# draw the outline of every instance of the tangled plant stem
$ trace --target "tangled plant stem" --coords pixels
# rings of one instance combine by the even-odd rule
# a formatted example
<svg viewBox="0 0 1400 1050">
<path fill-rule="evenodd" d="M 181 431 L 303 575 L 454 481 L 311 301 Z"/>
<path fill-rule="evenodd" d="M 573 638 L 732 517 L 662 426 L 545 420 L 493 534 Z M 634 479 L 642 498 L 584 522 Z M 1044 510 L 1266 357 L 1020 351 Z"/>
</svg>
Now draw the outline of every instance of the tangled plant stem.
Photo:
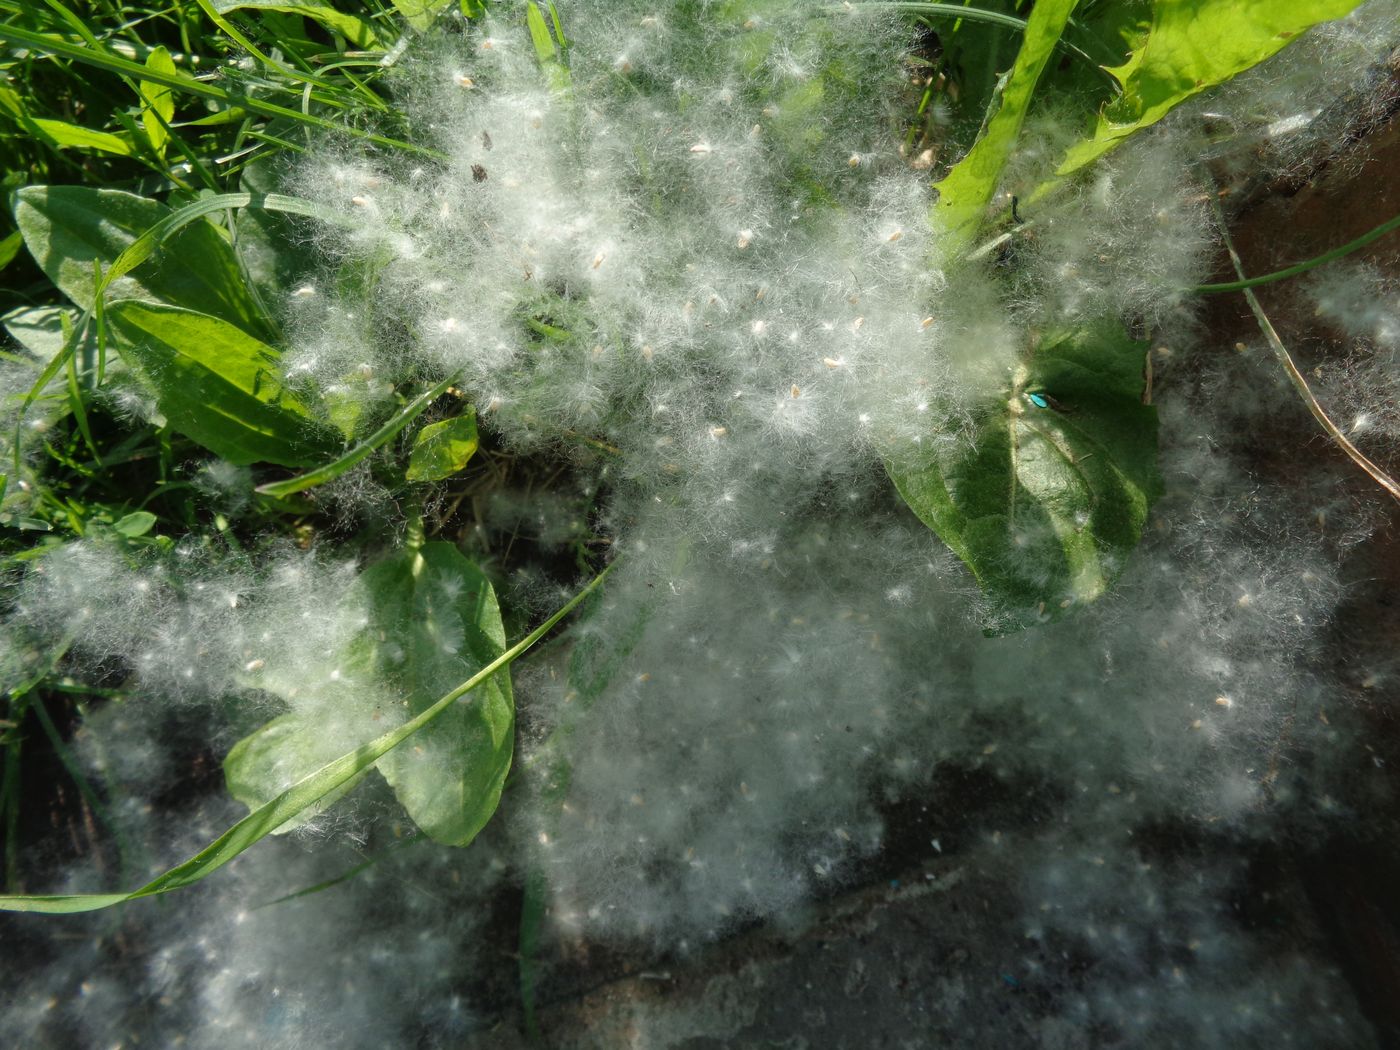
<svg viewBox="0 0 1400 1050">
<path fill-rule="evenodd" d="M 1305 378 L 1272 325 L 1253 291 L 1256 282 L 1246 278 L 1242 263 L 1228 230 L 1218 200 L 1213 200 L 1220 231 L 1234 268 L 1240 279 L 1232 290 L 1242 290 L 1270 348 L 1285 370 L 1293 387 L 1310 412 L 1325 431 L 1360 468 L 1400 503 L 1400 485 L 1385 471 L 1359 450 L 1332 420 L 1313 394 Z M 1400 225 L 1400 216 L 1365 236 L 1371 240 Z M 1269 275 L 1271 279 L 1278 279 L 1278 275 Z"/>
<path fill-rule="evenodd" d="M 1197 285 L 1188 290 L 1195 293 L 1208 294 L 1243 291 L 1296 276 L 1346 256 L 1373 242 L 1388 233 L 1400 228 L 1400 215 L 1397 215 L 1352 241 L 1311 259 L 1286 268 L 1256 277 L 1230 282 Z M 1235 256 L 1231 248 L 1232 260 Z"/>
</svg>

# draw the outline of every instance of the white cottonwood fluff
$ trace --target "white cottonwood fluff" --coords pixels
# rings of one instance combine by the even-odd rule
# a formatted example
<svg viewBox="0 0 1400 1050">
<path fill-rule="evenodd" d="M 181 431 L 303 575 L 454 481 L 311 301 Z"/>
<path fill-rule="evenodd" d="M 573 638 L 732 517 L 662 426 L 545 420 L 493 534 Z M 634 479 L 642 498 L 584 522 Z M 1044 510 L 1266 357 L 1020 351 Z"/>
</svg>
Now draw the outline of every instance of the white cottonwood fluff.
<svg viewBox="0 0 1400 1050">
<path fill-rule="evenodd" d="M 598 3 L 568 5 L 571 95 L 552 92 L 515 13 L 420 47 L 400 83 L 411 124 L 451 160 L 415 165 L 328 145 L 306 158 L 292 188 L 342 211 L 347 225 L 320 233 L 329 266 L 372 259 L 379 276 L 372 297 L 337 296 L 325 275 L 292 298 L 292 376 L 381 411 L 387 382 L 456 374 L 489 426 L 513 449 L 570 456 L 581 434 L 618 450 L 577 468 L 606 500 L 600 525 L 624 558 L 597 607 L 571 630 L 575 647 L 603 654 L 571 672 L 566 652 L 521 667 L 522 760 L 549 767 L 548 730 L 568 724 L 569 793 L 562 810 L 539 780 L 508 799 L 493 834 L 544 871 L 557 930 L 682 952 L 751 919 L 787 916 L 888 841 L 881 805 L 922 791 L 940 767 L 974 768 L 1052 796 L 1055 820 L 1008 837 L 1005 893 L 1015 894 L 1025 922 L 990 936 L 998 951 L 1074 938 L 1097 962 L 1091 996 L 1044 977 L 1065 1018 L 1133 1033 L 1139 1045 L 1231 1045 L 1291 1036 L 1320 1047 L 1329 1024 L 1368 1044 L 1352 1003 L 1302 1019 L 1277 1002 L 1330 990 L 1330 976 L 1271 966 L 1226 903 L 1237 860 L 1263 841 L 1304 844 L 1367 811 L 1360 800 L 1386 790 L 1348 718 L 1348 696 L 1318 656 L 1347 583 L 1341 562 L 1370 522 L 1302 441 L 1289 490 L 1261 489 L 1247 459 L 1253 433 L 1301 411 L 1253 362 L 1225 359 L 1182 319 L 1182 288 L 1203 279 L 1212 237 L 1187 161 L 1201 141 L 1185 119 L 1126 147 L 1041 216 L 1016 287 L 949 266 L 929 236 L 927 174 L 908 170 L 896 150 L 904 22 L 813 6 Z M 1118 591 L 1070 620 L 1021 636 L 988 640 L 978 631 L 976 590 L 962 566 L 892 495 L 878 452 L 901 441 L 973 442 L 966 406 L 1002 386 L 1032 324 L 1108 315 L 1153 322 L 1176 353 L 1160 377 L 1166 494 Z M 450 989 L 472 965 L 470 910 L 497 877 L 495 843 L 394 868 L 450 903 L 445 913 L 404 902 L 395 882 L 349 882 L 358 911 L 382 919 L 378 939 L 359 940 L 331 897 L 247 920 L 260 936 L 229 935 L 233 903 L 294 887 L 253 862 L 168 924 L 151 921 L 168 987 L 184 989 L 226 1045 L 293 1045 L 329 1031 L 348 1044 L 384 1045 L 440 1009 L 469 1026 Z M 24 624 L 51 632 L 80 614 L 88 656 L 134 664 L 152 697 L 255 696 L 243 676 L 252 660 L 291 669 L 355 627 L 344 565 L 282 553 L 271 567 L 188 559 L 155 598 L 134 597 L 137 573 L 84 547 L 25 590 Z M 1308 62 L 1309 107 L 1347 96 L 1358 81 L 1318 75 L 1315 51 L 1291 50 L 1211 99 L 1245 124 L 1288 117 L 1277 83 Z M 1218 830 L 1221 853 L 1204 871 L 1149 863 L 1137 842 L 1141 829 L 1172 822 Z M 170 764 L 158 728 L 108 719 L 109 754 L 129 743 L 125 783 Z M 1314 285 L 1316 300 L 1377 340 L 1389 315 L 1343 279 Z M 1016 170 L 1033 174 L 1067 133 L 1054 116 L 1039 117 Z M 239 1005 L 276 985 L 297 1005 L 275 1023 Z M 320 961 L 350 948 L 377 980 L 344 982 Z M 1325 39 L 1379 55 L 1380 36 L 1347 25 Z M 378 797 L 352 809 L 351 827 L 393 813 Z M 44 973 L 71 980 L 82 960 L 70 954 Z M 391 976 L 400 965 L 418 968 L 413 990 Z"/>
</svg>

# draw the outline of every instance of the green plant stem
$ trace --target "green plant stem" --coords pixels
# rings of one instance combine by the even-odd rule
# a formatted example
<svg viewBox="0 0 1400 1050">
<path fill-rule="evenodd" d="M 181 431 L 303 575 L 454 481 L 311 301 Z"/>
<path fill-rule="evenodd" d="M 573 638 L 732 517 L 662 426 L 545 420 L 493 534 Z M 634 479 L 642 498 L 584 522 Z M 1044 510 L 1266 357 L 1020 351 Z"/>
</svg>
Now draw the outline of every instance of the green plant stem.
<svg viewBox="0 0 1400 1050">
<path fill-rule="evenodd" d="M 1257 277 L 1231 282 L 1207 284 L 1191 287 L 1189 291 L 1197 293 L 1219 293 L 1241 291 L 1290 278 L 1343 257 L 1371 243 L 1388 233 L 1400 228 L 1400 214 L 1354 240 L 1307 261 Z"/>
<path fill-rule="evenodd" d="M 1314 396 L 1304 376 L 1287 350 L 1262 308 L 1244 272 L 1242 263 L 1227 229 L 1219 202 L 1215 200 L 1214 205 L 1222 236 L 1233 266 L 1240 279 L 1240 289 L 1244 294 L 1260 328 L 1275 356 L 1280 362 L 1299 396 L 1322 428 L 1360 468 L 1395 499 L 1400 502 L 1400 484 L 1359 450 L 1330 418 Z"/>
</svg>

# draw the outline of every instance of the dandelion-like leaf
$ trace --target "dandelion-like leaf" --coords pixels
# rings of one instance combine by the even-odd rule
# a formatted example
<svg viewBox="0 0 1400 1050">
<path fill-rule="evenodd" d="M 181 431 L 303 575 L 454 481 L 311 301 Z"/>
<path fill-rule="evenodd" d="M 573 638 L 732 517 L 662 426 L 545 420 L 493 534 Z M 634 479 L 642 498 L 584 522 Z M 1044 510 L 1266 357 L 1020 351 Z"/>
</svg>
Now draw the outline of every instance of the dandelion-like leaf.
<svg viewBox="0 0 1400 1050">
<path fill-rule="evenodd" d="M 1119 575 L 1139 540 L 1149 507 L 1162 490 L 1156 463 L 1157 423 L 1155 409 L 1142 403 L 1144 344 L 1132 340 L 1115 324 L 1046 335 L 1017 368 L 1010 388 L 983 403 L 978 413 L 979 440 L 972 446 L 925 441 L 887 456 L 887 468 L 905 502 L 973 571 L 988 603 L 987 632 L 1004 633 L 1057 618 L 1072 608 L 1099 598 Z"/>
</svg>

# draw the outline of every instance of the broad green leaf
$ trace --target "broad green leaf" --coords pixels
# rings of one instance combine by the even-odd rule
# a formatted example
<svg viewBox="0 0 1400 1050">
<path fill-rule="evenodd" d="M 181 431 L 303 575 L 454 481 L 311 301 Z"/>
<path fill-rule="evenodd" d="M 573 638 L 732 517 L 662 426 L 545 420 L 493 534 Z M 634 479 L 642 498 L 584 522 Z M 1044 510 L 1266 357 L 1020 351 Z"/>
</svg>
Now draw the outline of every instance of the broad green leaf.
<svg viewBox="0 0 1400 1050">
<path fill-rule="evenodd" d="M 394 7 L 415 31 L 422 32 L 429 28 L 437 16 L 451 4 L 451 0 L 392 0 Z"/>
<path fill-rule="evenodd" d="M 162 157 L 169 137 L 167 127 L 174 118 L 175 107 L 173 91 L 168 85 L 142 80 L 138 85 L 144 104 L 141 115 L 142 125 L 152 148 Z M 178 75 L 168 50 L 163 46 L 158 46 L 148 55 L 145 64 L 147 69 L 172 77 Z"/>
<path fill-rule="evenodd" d="M 41 306 L 16 309 L 0 317 L 0 324 L 11 337 L 34 357 L 38 368 L 53 367 L 54 372 L 50 379 L 56 378 L 61 363 L 58 359 L 79 321 L 73 308 L 58 306 Z M 147 421 L 157 427 L 165 425 L 166 419 L 150 406 L 138 382 L 120 360 L 108 358 L 103 387 L 109 394 L 120 397 L 129 392 L 132 396 L 128 404 L 140 406 Z M 78 361 L 95 362 L 98 356 L 94 325 L 88 325 L 81 341 L 71 348 Z M 52 423 L 68 412 L 68 403 L 66 397 L 60 401 L 51 400 L 41 417 Z"/>
<path fill-rule="evenodd" d="M 606 569 L 533 632 L 410 720 L 313 771 L 281 793 L 254 809 L 198 854 L 131 892 L 111 893 L 0 896 L 0 911 L 66 914 L 93 911 L 183 888 L 202 880 L 283 825 L 363 773 L 378 760 L 435 721 L 528 650 L 604 581 L 611 569 Z"/>
<path fill-rule="evenodd" d="M 943 234 L 948 252 L 961 251 L 975 235 L 1001 179 L 1002 172 L 1012 152 L 1037 85 L 1077 0 L 1039 0 L 1031 11 L 1018 55 L 1012 68 L 999 87 L 1000 99 L 992 102 L 993 109 L 975 145 L 936 186 L 940 194 L 931 216 L 936 230 Z"/>
<path fill-rule="evenodd" d="M 1156 466 L 1156 413 L 1141 402 L 1145 345 L 1129 339 L 1117 324 L 1046 336 L 1018 367 L 1011 386 L 978 409 L 979 438 L 972 446 L 923 443 L 887 454 L 886 466 L 905 502 L 971 568 L 989 604 L 988 633 L 1002 633 L 1057 618 L 1071 608 L 1098 599 L 1123 570 L 1161 486 Z"/>
<path fill-rule="evenodd" d="M 129 244 L 107 270 L 97 291 L 102 292 L 146 261 L 182 231 L 208 215 L 230 210 L 304 215 L 308 217 L 327 218 L 324 210 L 313 202 L 300 198 L 277 194 L 265 194 L 257 192 L 235 192 L 201 197 L 175 211 L 168 213 Z"/>
<path fill-rule="evenodd" d="M 478 436 L 474 408 L 469 407 L 462 415 L 424 427 L 417 435 L 411 452 L 406 474 L 408 481 L 436 481 L 445 479 L 461 471 L 477 450 Z"/>
<path fill-rule="evenodd" d="M 396 659 L 380 667 L 406 698 L 413 715 L 427 710 L 441 690 L 495 660 L 505 648 L 505 635 L 494 591 L 487 577 L 450 543 L 432 542 L 369 569 L 365 576 L 373 598 L 373 630 L 395 641 Z M 421 734 L 413 747 L 392 752 L 379 761 L 379 768 L 414 822 L 436 842 L 461 846 L 470 842 L 495 812 L 511 763 L 514 741 L 514 704 L 509 677 L 503 672 L 483 685 L 471 705 L 457 706 Z"/>
<path fill-rule="evenodd" d="M 112 527 L 116 532 L 128 538 L 134 539 L 146 535 L 155 525 L 158 519 L 153 513 L 146 511 L 134 511 L 124 516 L 115 522 Z"/>
<path fill-rule="evenodd" d="M 246 465 L 260 461 L 298 467 L 320 460 L 339 446 L 336 434 L 316 421 L 306 407 L 280 383 L 279 352 L 220 319 L 178 308 L 129 299 L 111 304 L 107 312 L 108 324 L 121 337 L 118 346 L 124 361 L 154 389 L 161 410 L 173 428 L 231 462 Z"/>
<path fill-rule="evenodd" d="M 80 360 L 87 362 L 95 361 L 97 356 L 96 340 L 92 325 L 88 326 L 80 342 L 74 337 L 74 328 L 78 322 L 73 309 L 59 306 L 40 306 L 16 309 L 0 316 L 0 323 L 11 338 L 33 356 L 34 361 L 24 361 L 21 367 L 33 366 L 41 382 L 31 388 L 31 396 L 26 398 L 27 412 L 33 412 L 33 404 L 52 381 L 58 378 L 66 360 L 65 347 Z M 68 397 L 49 399 L 39 419 L 48 424 L 55 422 L 69 411 Z M 106 383 L 109 390 L 128 385 L 131 381 L 125 369 L 109 370 Z M 37 421 L 33 415 L 27 415 L 31 422 Z"/>
<path fill-rule="evenodd" d="M 48 363 L 62 350 L 65 342 L 65 314 L 68 325 L 76 323 L 71 310 L 60 306 L 37 306 L 16 309 L 0 317 L 0 322 L 11 337 L 41 362 Z M 90 336 L 85 349 L 96 349 Z"/>
<path fill-rule="evenodd" d="M 339 11 L 329 4 L 316 2 L 287 3 L 280 0 L 213 0 L 212 7 L 221 14 L 240 9 L 255 9 L 268 10 L 305 17 L 342 36 L 354 47 L 362 49 L 378 48 L 380 43 L 372 23 L 355 15 Z"/>
<path fill-rule="evenodd" d="M 75 186 L 29 186 L 14 193 L 14 215 L 28 249 L 45 274 L 82 310 L 94 309 L 94 261 L 108 266 L 143 233 L 170 215 L 170 209 L 158 202 L 122 191 Z M 231 245 L 211 224 L 204 222 L 189 224 L 165 245 L 165 250 L 146 259 L 108 289 L 112 297 L 158 301 L 221 318 L 262 339 L 269 334 L 258 305 L 247 291 Z"/>
<path fill-rule="evenodd" d="M 488 579 L 451 544 L 435 542 L 391 556 L 367 568 L 356 584 L 369 613 L 368 623 L 335 664 L 345 682 L 373 682 L 373 686 L 336 692 L 330 710 L 319 712 L 302 697 L 301 710 L 279 717 L 236 744 L 224 763 L 229 792 L 253 809 L 342 752 L 349 739 L 369 739 L 377 713 L 375 696 L 403 697 L 410 717 L 428 709 L 447 687 L 496 660 L 505 649 L 504 629 L 493 589 Z M 383 756 L 377 764 L 414 822 L 436 842 L 465 846 L 480 831 L 497 807 L 513 752 L 514 704 L 508 675 L 503 671 L 482 686 L 472 704 L 456 706 L 419 735 L 413 747 Z M 354 785 L 350 782 L 278 830 L 287 831 L 324 809 Z M 260 682 L 275 693 L 281 691 L 276 683 Z"/>
<path fill-rule="evenodd" d="M 87 128 L 62 121 L 45 118 L 32 118 L 29 122 L 41 135 L 57 148 L 71 148 L 90 149 L 121 156 L 133 156 L 135 152 L 129 137 Z"/>
<path fill-rule="evenodd" d="M 134 155 L 130 137 L 91 129 L 60 120 L 31 116 L 28 111 L 25 98 L 8 86 L 0 84 L 0 110 L 9 114 L 23 131 L 59 149 L 72 147 L 97 150 L 123 156 Z"/>
<path fill-rule="evenodd" d="M 1134 133 L 1161 120 L 1173 108 L 1202 91 L 1219 84 L 1274 54 L 1311 26 L 1349 14 L 1362 0 L 1155 0 L 1151 28 L 1145 43 L 1122 65 L 1108 70 L 1124 88 L 1121 97 L 1106 107 L 1100 115 L 1092 137 L 1070 148 L 1055 174 L 1062 177 L 1081 169 L 1112 149 Z"/>
</svg>

